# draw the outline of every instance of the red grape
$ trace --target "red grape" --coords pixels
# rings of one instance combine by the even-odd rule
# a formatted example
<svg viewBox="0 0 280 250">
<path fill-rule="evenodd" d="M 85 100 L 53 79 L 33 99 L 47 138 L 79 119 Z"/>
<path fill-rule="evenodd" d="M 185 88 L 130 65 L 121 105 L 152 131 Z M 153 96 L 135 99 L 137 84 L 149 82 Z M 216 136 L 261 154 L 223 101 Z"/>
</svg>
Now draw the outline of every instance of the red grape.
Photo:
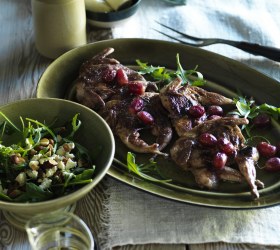
<svg viewBox="0 0 280 250">
<path fill-rule="evenodd" d="M 137 95 L 142 95 L 145 91 L 145 89 L 144 85 L 140 82 L 132 82 L 134 83 L 130 83 L 128 86 L 130 94 L 131 93 Z"/>
<path fill-rule="evenodd" d="M 136 113 L 142 110 L 144 106 L 144 102 L 141 98 L 137 97 L 133 99 L 131 103 L 129 108 L 132 113 Z"/>
<path fill-rule="evenodd" d="M 233 155 L 236 151 L 234 145 L 226 138 L 219 138 L 217 142 L 217 144 L 220 150 L 226 154 L 229 155 Z"/>
<path fill-rule="evenodd" d="M 116 70 L 114 69 L 112 69 L 108 67 L 107 67 L 103 69 L 102 70 L 102 79 L 106 82 L 110 82 L 114 80 L 116 76 Z"/>
<path fill-rule="evenodd" d="M 145 124 L 147 125 L 151 125 L 154 121 L 154 120 L 153 116 L 149 113 L 145 111 L 141 111 L 137 113 L 138 118 Z"/>
<path fill-rule="evenodd" d="M 198 118 L 204 115 L 205 113 L 205 108 L 203 106 L 199 105 L 195 105 L 191 107 L 190 106 L 189 113 L 190 115 L 195 118 Z"/>
<path fill-rule="evenodd" d="M 118 84 L 122 86 L 123 85 L 129 84 L 128 83 L 128 77 L 125 71 L 123 71 L 125 70 L 121 68 L 117 70 L 116 75 L 117 80 Z"/>
<path fill-rule="evenodd" d="M 261 127 L 259 128 L 265 127 L 269 125 L 270 125 L 271 121 L 270 116 L 267 114 L 265 113 L 261 113 L 255 117 L 252 122 L 256 127 Z"/>
<path fill-rule="evenodd" d="M 213 105 L 211 106 L 209 106 L 207 110 L 208 115 L 210 116 L 212 115 L 223 116 L 223 110 L 221 106 Z"/>
<path fill-rule="evenodd" d="M 270 171 L 268 172 L 273 172 L 280 171 L 280 158 L 276 157 L 275 157 L 268 159 L 265 164 L 265 170 Z"/>
<path fill-rule="evenodd" d="M 266 142 L 260 142 L 259 144 L 258 142 L 257 148 L 259 152 L 260 155 L 266 157 L 273 157 L 276 153 L 276 147 Z"/>
<path fill-rule="evenodd" d="M 216 137 L 212 134 L 208 133 L 204 133 L 200 135 L 198 139 L 199 142 L 204 146 L 211 147 L 215 145 L 217 141 Z"/>
<path fill-rule="evenodd" d="M 218 152 L 214 155 L 213 160 L 213 166 L 217 169 L 222 169 L 224 168 L 227 161 L 227 157 L 228 158 L 226 154 L 222 152 Z"/>
</svg>

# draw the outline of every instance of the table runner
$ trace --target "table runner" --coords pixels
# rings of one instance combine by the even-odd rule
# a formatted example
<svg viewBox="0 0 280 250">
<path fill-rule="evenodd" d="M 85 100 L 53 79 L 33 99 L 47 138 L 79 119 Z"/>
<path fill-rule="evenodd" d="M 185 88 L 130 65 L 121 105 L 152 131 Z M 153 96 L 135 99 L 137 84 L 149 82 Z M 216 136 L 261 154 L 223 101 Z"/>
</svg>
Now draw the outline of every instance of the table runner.
<svg viewBox="0 0 280 250">
<path fill-rule="evenodd" d="M 107 190 L 109 198 L 105 204 L 106 208 L 106 223 L 103 227 L 103 230 L 99 236 L 101 249 L 109 249 L 114 246 L 118 246 L 130 244 L 146 244 L 150 243 L 179 244 L 194 244 L 210 242 L 247 243 L 266 245 L 280 245 L 280 206 L 263 209 L 247 210 L 237 210 L 217 209 L 185 204 L 164 199 L 138 190 L 122 184 L 115 180 L 109 179 L 108 181 L 109 189 Z"/>
<path fill-rule="evenodd" d="M 215 209 L 184 204 L 168 200 L 134 189 L 115 180 L 109 178 L 107 191 L 108 197 L 105 206 L 104 221 L 103 228 L 99 236 L 102 249 L 108 249 L 117 245 L 156 243 L 184 243 L 188 244 L 195 243 L 216 242 L 220 241 L 232 243 L 249 243 L 275 245 L 280 245 L 280 206 L 256 210 L 235 210 Z M 255 0 L 234 0 L 230 2 L 221 0 L 204 1 L 188 0 L 186 6 L 173 6 L 161 1 L 142 0 L 142 7 L 129 23 L 113 29 L 113 38 L 132 37 L 167 39 L 156 33 L 153 28 L 160 29 L 155 20 L 159 21 L 172 26 L 179 24 L 177 29 L 195 36 L 208 37 L 217 37 L 235 40 L 242 40 L 280 48 L 280 20 L 279 16 L 280 10 L 280 4 L 278 0 L 259 1 Z M 280 80 L 280 64 L 259 56 L 254 56 L 226 45 L 214 45 L 203 48 L 237 60 L 257 69 L 275 79 Z"/>
</svg>

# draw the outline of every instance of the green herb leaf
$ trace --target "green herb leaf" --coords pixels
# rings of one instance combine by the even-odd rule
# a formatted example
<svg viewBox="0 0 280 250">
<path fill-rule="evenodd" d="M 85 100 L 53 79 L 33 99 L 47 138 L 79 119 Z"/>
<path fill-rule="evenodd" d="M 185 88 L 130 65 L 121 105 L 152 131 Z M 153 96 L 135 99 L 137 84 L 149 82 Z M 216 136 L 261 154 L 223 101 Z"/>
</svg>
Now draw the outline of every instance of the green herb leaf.
<svg viewBox="0 0 280 250">
<path fill-rule="evenodd" d="M 78 115 L 80 114 L 77 114 L 73 117 L 72 122 L 72 131 L 68 138 L 73 138 L 74 135 L 80 127 L 81 126 L 81 122 L 78 118 Z"/>
<path fill-rule="evenodd" d="M 266 104 L 267 103 L 262 104 L 259 106 L 256 105 L 254 100 L 250 99 L 250 101 L 243 97 L 239 97 L 235 99 L 234 99 L 237 109 L 230 113 L 234 113 L 239 115 L 242 117 L 249 118 L 251 119 L 256 117 L 259 113 L 264 112 L 268 114 L 274 118 L 274 119 L 278 120 L 280 115 L 280 108 L 278 108 L 274 106 Z"/>
<path fill-rule="evenodd" d="M 13 199 L 12 199 L 8 196 L 1 192 L 0 193 L 0 200 L 9 201 L 13 201 Z"/>
<path fill-rule="evenodd" d="M 236 106 L 238 111 L 242 117 L 247 118 L 249 115 L 251 111 L 251 103 L 246 101 L 245 99 L 241 99 L 238 101 L 236 101 Z"/>
<path fill-rule="evenodd" d="M 264 103 L 265 104 L 261 104 L 259 107 L 259 110 L 263 112 L 265 112 L 271 115 L 275 120 L 279 120 L 280 113 L 280 109 L 278 106 L 278 108 L 274 106 Z"/>
<path fill-rule="evenodd" d="M 88 169 L 84 170 L 81 174 L 76 175 L 69 183 L 69 185 L 77 184 L 83 181 L 90 181 L 88 182 L 92 181 L 92 179 L 94 172 L 94 166 L 93 169 Z"/>
<path fill-rule="evenodd" d="M 265 103 L 258 106 L 253 99 L 246 99 L 245 97 L 239 96 L 240 97 L 234 99 L 234 101 L 236 105 L 236 109 L 228 113 L 232 114 L 252 120 L 253 119 L 261 113 L 266 113 L 276 120 L 279 120 L 280 114 L 280 108 L 274 107 L 276 106 L 269 105 Z M 251 129 L 254 127 L 249 123 L 248 125 L 244 125 L 243 124 L 242 129 L 244 129 L 247 134 L 248 137 L 252 136 L 251 135 Z"/>
<path fill-rule="evenodd" d="M 15 198 L 14 201 L 22 202 L 31 201 L 43 201 L 48 200 L 53 197 L 53 193 L 47 190 L 46 191 L 41 188 L 35 184 L 31 182 L 30 183 L 26 183 L 26 192 L 25 192 L 21 195 Z"/>
<path fill-rule="evenodd" d="M 179 54 L 177 54 L 176 57 L 177 69 L 174 73 L 174 71 L 165 70 L 167 69 L 165 67 L 157 66 L 159 67 L 150 66 L 146 63 L 141 62 L 140 60 L 136 60 L 136 62 L 140 68 L 141 69 L 137 72 L 144 75 L 148 75 L 154 79 L 154 80 L 161 81 L 157 84 L 161 84 L 163 81 L 166 85 L 167 84 L 174 79 L 178 77 L 182 78 L 182 83 L 183 85 L 188 84 L 195 86 L 202 86 L 206 84 L 206 82 L 203 78 L 203 75 L 199 72 L 197 70 L 197 66 L 195 69 L 189 70 L 184 70 L 180 62 Z"/>
<path fill-rule="evenodd" d="M 12 122 L 10 120 L 3 112 L 0 112 L 0 115 L 8 122 L 11 127 L 13 127 L 13 129 L 19 132 L 20 132 L 20 129 Z"/>
<path fill-rule="evenodd" d="M 188 82 L 188 80 L 186 76 L 186 71 L 182 68 L 179 57 L 179 54 L 177 54 L 176 57 L 177 66 L 177 70 L 175 74 L 180 77 L 181 77 L 182 81 L 183 79 L 183 84 L 187 84 Z"/>
<path fill-rule="evenodd" d="M 159 67 L 161 66 L 155 67 L 151 65 L 150 66 L 146 63 L 141 62 L 140 60 L 136 60 L 136 62 L 140 68 L 141 69 L 137 72 L 143 75 L 147 75 L 151 76 L 154 80 L 163 81 L 167 81 L 171 79 L 171 73 L 166 70 L 165 67 Z"/>
<path fill-rule="evenodd" d="M 141 177 L 146 180 L 154 182 L 162 182 L 160 183 L 169 182 L 173 180 L 164 180 L 153 177 L 145 173 L 153 173 L 158 170 L 157 169 L 156 162 L 151 162 L 147 164 L 138 165 L 135 161 L 135 156 L 133 153 L 129 152 L 127 154 L 127 167 L 129 171 Z M 157 173 L 158 175 L 158 172 Z"/>
</svg>

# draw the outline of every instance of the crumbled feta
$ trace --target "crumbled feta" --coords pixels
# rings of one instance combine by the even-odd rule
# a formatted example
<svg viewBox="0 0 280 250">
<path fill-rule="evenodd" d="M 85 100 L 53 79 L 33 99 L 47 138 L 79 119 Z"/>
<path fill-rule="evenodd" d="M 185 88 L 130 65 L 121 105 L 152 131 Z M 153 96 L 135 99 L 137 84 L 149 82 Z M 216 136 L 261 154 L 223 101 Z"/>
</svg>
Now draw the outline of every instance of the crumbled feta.
<svg viewBox="0 0 280 250">
<path fill-rule="evenodd" d="M 38 171 L 34 170 L 28 170 L 26 173 L 30 178 L 35 179 L 38 177 Z"/>
<path fill-rule="evenodd" d="M 61 146 L 57 149 L 56 154 L 60 156 L 64 156 L 66 152 L 63 147 L 64 146 Z"/>
<path fill-rule="evenodd" d="M 50 164 L 55 166 L 56 165 L 58 164 L 57 161 L 52 158 L 49 158 L 49 162 Z"/>
<path fill-rule="evenodd" d="M 75 155 L 71 153 L 67 152 L 66 151 L 65 157 L 67 158 L 71 158 L 71 159 L 75 158 Z"/>
<path fill-rule="evenodd" d="M 42 154 L 35 154 L 31 159 L 31 161 L 38 161 L 42 156 Z"/>
<path fill-rule="evenodd" d="M 54 156 L 54 160 L 58 162 L 63 160 L 64 158 L 64 156 L 62 156 L 55 154 Z"/>
<path fill-rule="evenodd" d="M 26 182 L 26 173 L 24 172 L 20 172 L 22 173 L 19 173 L 15 179 L 19 184 L 21 186 L 23 186 Z"/>
<path fill-rule="evenodd" d="M 31 160 L 29 163 L 29 167 L 33 170 L 38 170 L 39 168 L 39 161 L 35 160 Z"/>
<path fill-rule="evenodd" d="M 65 169 L 68 170 L 77 166 L 77 162 L 76 162 L 69 158 L 66 163 Z"/>
<path fill-rule="evenodd" d="M 51 185 L 52 181 L 51 179 L 45 178 L 44 178 L 42 182 L 42 183 L 38 186 L 44 190 L 48 189 Z"/>
<path fill-rule="evenodd" d="M 58 163 L 57 167 L 62 170 L 65 170 L 65 165 L 63 161 L 58 161 Z"/>
<path fill-rule="evenodd" d="M 55 166 L 46 170 L 45 175 L 46 177 L 50 177 L 54 175 L 57 170 L 57 166 Z"/>
<path fill-rule="evenodd" d="M 39 159 L 39 163 L 42 164 L 47 161 L 51 161 L 55 159 L 54 158 L 53 156 L 49 157 L 43 157 Z"/>
</svg>

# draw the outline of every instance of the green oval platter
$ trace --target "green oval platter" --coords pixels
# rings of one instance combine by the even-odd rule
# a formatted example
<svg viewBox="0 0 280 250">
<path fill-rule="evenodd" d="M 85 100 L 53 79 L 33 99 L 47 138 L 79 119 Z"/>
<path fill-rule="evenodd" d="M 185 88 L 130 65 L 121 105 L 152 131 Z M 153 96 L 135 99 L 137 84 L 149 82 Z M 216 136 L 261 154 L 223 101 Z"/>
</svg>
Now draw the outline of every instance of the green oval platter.
<svg viewBox="0 0 280 250">
<path fill-rule="evenodd" d="M 171 42 L 147 39 L 132 39 L 116 39 L 97 42 L 71 50 L 57 59 L 48 67 L 39 80 L 37 91 L 37 98 L 50 97 L 71 99 L 71 93 L 72 83 L 77 77 L 80 65 L 85 61 L 108 47 L 112 47 L 116 50 L 111 56 L 125 65 L 131 66 L 136 65 L 136 59 L 154 66 L 164 66 L 169 69 L 176 69 L 176 54 L 180 54 L 180 62 L 184 69 L 194 69 L 197 65 L 199 70 L 207 81 L 209 88 L 231 97 L 235 96 L 237 92 L 241 90 L 244 96 L 253 96 L 258 103 L 268 103 L 275 106 L 279 106 L 280 84 L 275 80 L 235 60 L 205 50 Z M 109 168 L 108 175 L 120 181 L 138 189 L 169 199 L 190 204 L 199 205 L 216 208 L 245 209 L 262 208 L 280 204 L 280 173 L 267 173 L 263 170 L 257 168 L 258 179 L 262 180 L 265 184 L 265 188 L 260 191 L 260 196 L 259 200 L 253 200 L 246 183 L 240 184 L 223 182 L 216 191 L 202 190 L 196 185 L 190 173 L 181 170 L 171 162 L 165 159 L 156 159 L 162 173 L 172 179 L 173 183 L 158 183 L 146 181 L 128 172 L 126 168 L 116 162 Z M 127 150 L 116 138 L 116 151 L 115 158 L 120 162 L 125 164 Z M 268 136 L 272 138 L 280 138 L 279 126 L 275 123 Z M 145 156 L 137 154 L 135 159 L 141 162 L 146 160 Z"/>
</svg>

